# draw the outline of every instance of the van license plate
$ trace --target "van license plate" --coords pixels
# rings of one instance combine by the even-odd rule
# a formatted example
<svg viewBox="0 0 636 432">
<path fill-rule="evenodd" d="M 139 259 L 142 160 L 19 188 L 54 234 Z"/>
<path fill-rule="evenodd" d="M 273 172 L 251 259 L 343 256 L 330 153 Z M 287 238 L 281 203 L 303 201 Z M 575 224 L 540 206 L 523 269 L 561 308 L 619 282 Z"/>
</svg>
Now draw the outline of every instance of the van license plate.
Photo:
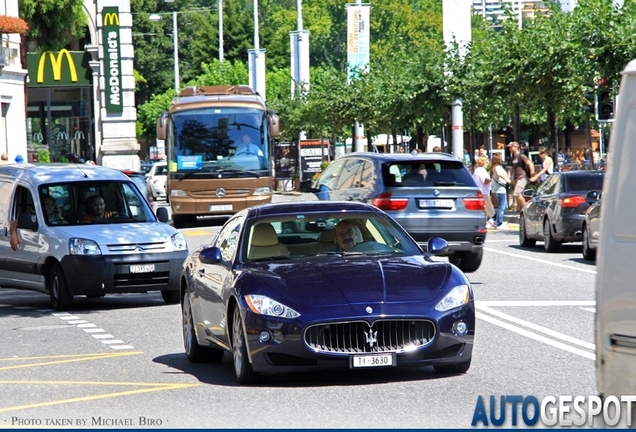
<svg viewBox="0 0 636 432">
<path fill-rule="evenodd" d="M 439 208 L 453 208 L 454 204 L 453 200 L 449 199 L 433 199 L 427 200 L 421 199 L 423 200 L 419 200 L 419 206 L 422 208 L 428 207 Z"/>
<path fill-rule="evenodd" d="M 231 211 L 233 210 L 233 206 L 231 204 L 229 205 L 210 205 L 209 207 L 209 211 Z"/>
<path fill-rule="evenodd" d="M 351 357 L 351 368 L 368 367 L 396 366 L 395 358 L 394 354 L 389 353 L 387 354 L 365 355 L 355 355 Z"/>
<path fill-rule="evenodd" d="M 149 265 L 131 265 L 130 268 L 130 272 L 133 273 L 150 273 L 155 271 L 155 266 L 156 265 L 153 264 Z"/>
</svg>

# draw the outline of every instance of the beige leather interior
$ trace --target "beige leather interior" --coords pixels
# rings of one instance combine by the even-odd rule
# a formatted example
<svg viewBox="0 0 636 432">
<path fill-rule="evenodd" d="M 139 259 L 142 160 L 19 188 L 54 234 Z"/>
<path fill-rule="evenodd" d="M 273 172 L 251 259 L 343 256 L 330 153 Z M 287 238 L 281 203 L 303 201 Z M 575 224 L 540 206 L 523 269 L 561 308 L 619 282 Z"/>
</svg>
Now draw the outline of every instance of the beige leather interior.
<svg viewBox="0 0 636 432">
<path fill-rule="evenodd" d="M 255 259 L 266 258 L 276 256 L 287 256 L 290 254 L 288 249 L 285 244 L 279 242 L 277 235 L 273 226 L 269 223 L 260 223 L 253 227 L 250 242 L 248 254 L 248 259 Z"/>
</svg>

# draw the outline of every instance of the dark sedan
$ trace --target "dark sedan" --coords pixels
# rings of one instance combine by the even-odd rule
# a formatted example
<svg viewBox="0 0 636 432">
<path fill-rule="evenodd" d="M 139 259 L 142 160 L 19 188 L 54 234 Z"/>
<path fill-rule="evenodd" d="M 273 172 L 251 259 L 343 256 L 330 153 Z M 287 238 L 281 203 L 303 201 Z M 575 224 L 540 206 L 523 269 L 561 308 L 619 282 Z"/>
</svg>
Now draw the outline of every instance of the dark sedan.
<svg viewBox="0 0 636 432">
<path fill-rule="evenodd" d="M 365 369 L 413 365 L 428 365 L 443 373 L 464 373 L 470 368 L 475 324 L 475 313 L 472 286 L 462 271 L 448 262 L 435 262 L 431 256 L 445 253 L 449 244 L 441 238 L 430 238 L 426 254 L 390 216 L 373 206 L 360 203 L 333 202 L 271 203 L 238 212 L 223 226 L 210 244 L 194 251 L 185 262 L 182 279 L 182 321 L 186 357 L 193 362 L 220 362 L 225 350 L 231 352 L 238 383 L 251 383 L 260 374 L 336 368 Z"/>
<path fill-rule="evenodd" d="M 587 192 L 602 189 L 604 171 L 596 171 L 581 170 L 579 171 L 555 172 L 546 179 L 536 191 L 530 190 L 523 191 L 528 200 L 520 213 L 519 234 L 519 242 L 521 246 L 528 247 L 534 246 L 537 240 L 542 241 L 547 252 L 557 252 L 560 248 L 562 243 L 581 241 L 584 215 L 589 206 L 596 201 L 595 197 Z"/>
</svg>

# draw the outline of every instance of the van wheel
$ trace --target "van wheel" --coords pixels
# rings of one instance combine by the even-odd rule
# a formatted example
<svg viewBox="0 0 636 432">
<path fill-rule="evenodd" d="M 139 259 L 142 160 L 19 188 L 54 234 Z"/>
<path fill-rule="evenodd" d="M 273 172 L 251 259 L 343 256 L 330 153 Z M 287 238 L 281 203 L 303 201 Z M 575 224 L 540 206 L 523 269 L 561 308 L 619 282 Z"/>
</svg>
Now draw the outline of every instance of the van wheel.
<svg viewBox="0 0 636 432">
<path fill-rule="evenodd" d="M 163 290 L 165 291 L 161 291 L 162 297 L 164 301 L 168 304 L 176 304 L 180 302 L 180 291 L 178 290 Z"/>
<path fill-rule="evenodd" d="M 590 248 L 589 239 L 589 235 L 587 231 L 587 228 L 584 224 L 582 232 L 582 253 L 584 260 L 591 261 L 595 260 L 596 256 L 596 251 Z"/>
<path fill-rule="evenodd" d="M 548 252 L 559 252 L 561 245 L 561 243 L 553 237 L 549 220 L 546 218 L 544 222 L 543 232 L 544 242 L 544 249 Z"/>
<path fill-rule="evenodd" d="M 48 288 L 53 308 L 59 311 L 66 311 L 72 308 L 73 296 L 70 292 L 68 286 L 63 270 L 59 264 L 55 264 L 51 269 L 48 280 Z"/>
</svg>

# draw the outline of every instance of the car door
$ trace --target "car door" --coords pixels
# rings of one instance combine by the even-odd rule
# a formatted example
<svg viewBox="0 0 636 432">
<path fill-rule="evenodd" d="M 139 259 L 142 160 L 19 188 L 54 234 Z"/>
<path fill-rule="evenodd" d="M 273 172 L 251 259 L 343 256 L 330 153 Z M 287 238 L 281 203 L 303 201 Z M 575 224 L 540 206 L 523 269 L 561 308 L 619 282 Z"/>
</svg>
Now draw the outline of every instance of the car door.
<svg viewBox="0 0 636 432">
<path fill-rule="evenodd" d="M 220 231 L 212 245 L 218 247 L 221 251 L 222 261 L 212 264 L 199 263 L 194 275 L 195 300 L 198 304 L 201 318 L 207 329 L 207 333 L 226 344 L 230 343 L 226 335 L 226 328 L 227 321 L 224 298 L 226 289 L 232 286 L 233 281 L 232 266 L 235 261 L 242 227 L 244 220 L 243 214 L 229 220 Z"/>
<path fill-rule="evenodd" d="M 550 202 L 554 200 L 554 191 L 559 178 L 559 174 L 551 174 L 539 187 L 535 195 L 526 207 L 526 231 L 528 235 L 541 238 L 543 230 L 543 221 L 546 210 L 550 204 Z"/>
<path fill-rule="evenodd" d="M 7 287 L 22 288 L 46 292 L 44 277 L 39 270 L 42 264 L 41 258 L 48 249 L 46 238 L 41 232 L 45 227 L 42 207 L 39 201 L 33 201 L 37 196 L 27 185 L 18 183 L 15 188 L 9 202 L 7 217 L 3 223 L 3 232 L 1 248 L 3 252 L 3 260 L 0 272 L 0 286 Z M 29 213 L 39 221 L 37 230 L 33 231 L 26 229 L 17 229 L 19 245 L 16 251 L 12 250 L 10 246 L 10 227 L 11 221 L 16 220 L 21 213 Z"/>
</svg>

